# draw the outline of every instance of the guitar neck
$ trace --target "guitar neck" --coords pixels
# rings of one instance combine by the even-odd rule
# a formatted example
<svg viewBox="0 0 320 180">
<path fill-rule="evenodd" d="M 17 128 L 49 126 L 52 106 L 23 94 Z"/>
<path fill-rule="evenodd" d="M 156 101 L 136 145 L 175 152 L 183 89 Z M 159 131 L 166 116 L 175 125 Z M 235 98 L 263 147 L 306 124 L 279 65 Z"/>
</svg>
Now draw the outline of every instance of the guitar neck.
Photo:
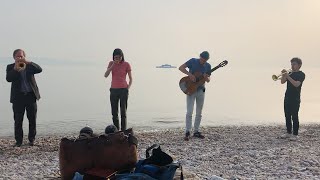
<svg viewBox="0 0 320 180">
<path fill-rule="evenodd" d="M 211 73 L 221 67 L 221 65 L 218 65 L 216 66 L 207 72 L 207 73 Z M 205 80 L 202 75 L 202 78 L 196 83 L 199 85 L 201 85 L 205 83 Z"/>
<path fill-rule="evenodd" d="M 204 84 L 205 83 L 205 79 L 203 78 L 202 78 L 196 83 L 199 85 Z M 222 66 L 218 65 L 217 66 L 213 68 L 209 71 L 206 73 L 210 73 L 216 70 Z"/>
<path fill-rule="evenodd" d="M 217 65 L 217 66 L 213 68 L 209 71 L 207 72 L 210 73 L 211 73 L 221 67 L 219 66 L 221 65 Z"/>
</svg>

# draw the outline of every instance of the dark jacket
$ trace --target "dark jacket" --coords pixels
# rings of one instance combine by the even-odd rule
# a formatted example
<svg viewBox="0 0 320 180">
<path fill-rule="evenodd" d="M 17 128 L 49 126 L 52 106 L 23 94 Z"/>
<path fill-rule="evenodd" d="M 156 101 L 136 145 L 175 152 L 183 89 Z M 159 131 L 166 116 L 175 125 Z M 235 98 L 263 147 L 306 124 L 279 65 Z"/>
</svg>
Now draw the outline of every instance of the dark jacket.
<svg viewBox="0 0 320 180">
<path fill-rule="evenodd" d="M 21 80 L 22 78 L 19 71 L 14 70 L 14 66 L 15 64 L 14 63 L 12 64 L 7 65 L 6 74 L 6 79 L 7 81 L 12 83 L 11 86 L 11 91 L 10 102 L 13 103 L 20 99 L 20 96 L 22 96 L 21 89 Z M 41 99 L 40 98 L 40 95 L 34 75 L 35 74 L 40 73 L 42 72 L 42 68 L 37 64 L 32 62 L 31 63 L 26 65 L 26 77 L 28 82 L 29 82 L 32 89 L 34 93 L 37 100 Z"/>
</svg>

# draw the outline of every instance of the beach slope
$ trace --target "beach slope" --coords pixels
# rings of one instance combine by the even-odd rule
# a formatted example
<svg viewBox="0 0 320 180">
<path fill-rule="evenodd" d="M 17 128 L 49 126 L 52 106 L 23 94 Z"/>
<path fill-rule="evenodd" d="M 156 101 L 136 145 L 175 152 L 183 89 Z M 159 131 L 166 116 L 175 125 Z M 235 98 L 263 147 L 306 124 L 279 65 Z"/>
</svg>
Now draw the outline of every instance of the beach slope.
<svg viewBox="0 0 320 180">
<path fill-rule="evenodd" d="M 204 139 L 199 139 L 192 137 L 189 142 L 183 140 L 184 133 L 182 129 L 176 129 L 153 131 L 140 131 L 135 133 L 139 141 L 138 149 L 140 157 L 145 158 L 145 149 L 155 143 L 159 143 L 164 150 L 173 156 L 182 163 L 183 169 L 187 172 L 189 179 L 215 179 L 212 177 L 221 177 L 225 179 L 315 179 L 320 179 L 320 125 L 302 125 L 300 128 L 300 134 L 298 140 L 294 141 L 278 138 L 285 131 L 283 126 L 243 126 L 209 127 L 203 128 L 203 134 L 207 137 Z M 47 137 L 38 137 L 35 146 L 31 147 L 26 144 L 19 148 L 13 147 L 14 142 L 14 138 L 10 137 L 4 137 L 0 138 L 0 179 L 59 179 L 59 161 L 58 156 L 59 142 L 63 135 L 58 135 Z"/>
</svg>

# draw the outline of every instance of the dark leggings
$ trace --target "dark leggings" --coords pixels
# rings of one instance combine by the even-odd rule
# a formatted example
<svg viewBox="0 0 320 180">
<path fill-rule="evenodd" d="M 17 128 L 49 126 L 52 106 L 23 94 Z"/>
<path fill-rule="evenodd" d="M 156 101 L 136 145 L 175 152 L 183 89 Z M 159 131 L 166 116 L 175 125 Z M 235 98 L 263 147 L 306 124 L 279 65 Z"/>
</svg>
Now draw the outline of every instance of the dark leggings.
<svg viewBox="0 0 320 180">
<path fill-rule="evenodd" d="M 126 88 L 111 88 L 110 91 L 110 98 L 112 113 L 113 124 L 120 130 L 126 130 L 127 126 L 127 117 L 126 113 L 127 109 L 128 93 L 128 89 Z M 120 100 L 120 105 L 121 123 L 121 127 L 120 129 L 118 113 L 119 102 Z"/>
<path fill-rule="evenodd" d="M 293 135 L 298 135 L 299 125 L 299 119 L 298 115 L 300 106 L 300 100 L 293 101 L 285 100 L 284 103 L 284 109 L 286 121 L 287 133 L 291 134 L 292 132 L 292 127 L 293 129 Z"/>
</svg>

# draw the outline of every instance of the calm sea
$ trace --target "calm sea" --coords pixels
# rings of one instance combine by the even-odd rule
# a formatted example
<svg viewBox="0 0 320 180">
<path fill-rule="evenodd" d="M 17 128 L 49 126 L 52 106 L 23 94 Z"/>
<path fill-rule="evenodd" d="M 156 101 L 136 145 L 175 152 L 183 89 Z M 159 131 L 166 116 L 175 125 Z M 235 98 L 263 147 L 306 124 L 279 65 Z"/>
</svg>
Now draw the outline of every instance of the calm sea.
<svg viewBox="0 0 320 180">
<path fill-rule="evenodd" d="M 110 76 L 107 80 L 103 77 L 105 69 L 104 65 L 94 64 L 79 64 L 75 65 L 48 64 L 42 66 L 43 72 L 36 77 L 42 98 L 38 103 L 38 112 L 37 127 L 38 135 L 62 133 L 73 133 L 87 125 L 93 128 L 97 133 L 102 132 L 107 125 L 112 124 L 111 111 L 109 99 Z M 235 68 L 229 65 L 214 72 L 211 81 L 207 86 L 205 104 L 203 112 L 203 119 L 201 125 L 206 126 L 247 125 L 269 125 L 284 124 L 283 101 L 285 86 L 271 80 L 271 75 L 282 70 L 277 68 Z M 159 64 L 141 67 L 137 65 L 133 66 L 133 85 L 129 92 L 128 117 L 128 126 L 137 129 L 153 130 L 165 128 L 180 128 L 185 126 L 186 96 L 179 90 L 178 81 L 184 76 L 177 68 L 169 69 L 154 68 Z M 319 122 L 320 113 L 319 108 L 320 103 L 319 86 L 315 83 L 320 82 L 320 72 L 318 68 L 305 68 L 306 77 L 302 91 L 302 100 L 300 112 L 300 122 L 303 124 Z M 12 107 L 9 102 L 10 90 L 10 83 L 6 82 L 5 77 L 6 64 L 2 63 L 0 78 L 1 85 L 0 96 L 1 101 L 0 108 L 0 136 L 13 136 L 13 118 Z M 25 116 L 24 125 L 24 133 L 28 132 L 28 121 Z"/>
</svg>

